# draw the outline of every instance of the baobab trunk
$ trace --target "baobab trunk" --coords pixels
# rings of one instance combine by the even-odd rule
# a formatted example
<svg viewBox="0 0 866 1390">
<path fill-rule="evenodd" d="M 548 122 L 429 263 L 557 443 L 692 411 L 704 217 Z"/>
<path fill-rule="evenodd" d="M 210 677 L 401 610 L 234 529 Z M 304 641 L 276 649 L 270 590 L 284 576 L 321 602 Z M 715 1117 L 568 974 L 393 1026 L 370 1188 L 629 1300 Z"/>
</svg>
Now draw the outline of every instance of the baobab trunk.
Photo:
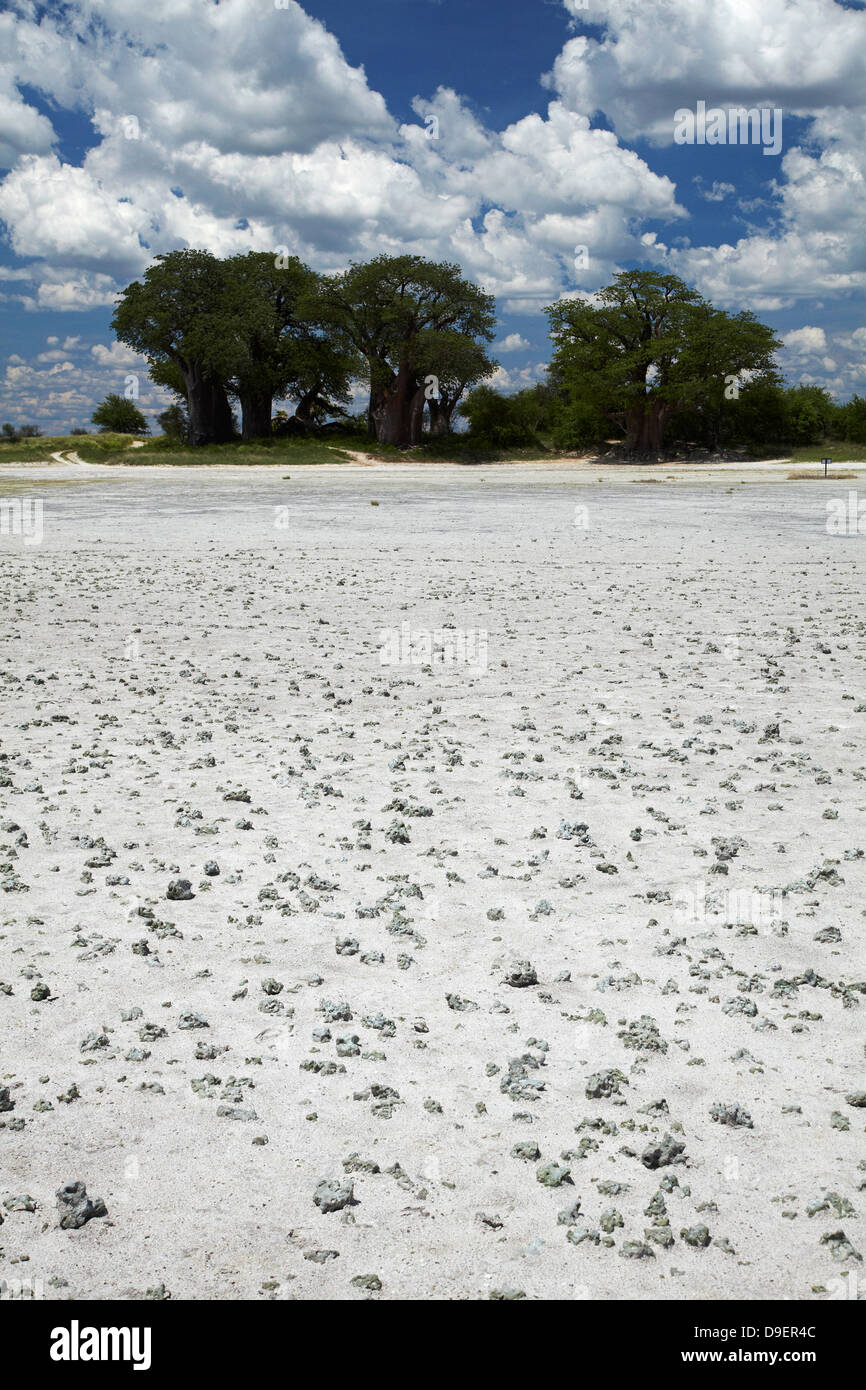
<svg viewBox="0 0 866 1390">
<path fill-rule="evenodd" d="M 204 373 L 200 363 L 192 362 L 180 366 L 187 392 L 189 423 L 189 443 L 195 447 L 224 442 L 232 438 L 233 430 L 232 412 L 222 383 Z"/>
<path fill-rule="evenodd" d="M 451 409 L 443 403 L 441 399 L 437 401 L 432 399 L 427 402 L 429 407 L 430 425 L 431 436 L 445 436 L 451 433 Z"/>
<path fill-rule="evenodd" d="M 302 396 L 296 407 L 293 418 L 306 428 L 312 427 L 313 422 L 312 411 L 312 407 L 319 397 L 319 390 L 316 388 Z"/>
<path fill-rule="evenodd" d="M 401 366 L 389 385 L 382 390 L 376 415 L 378 443 L 392 444 L 398 447 L 408 447 L 412 441 L 412 408 L 419 386 L 414 373 L 407 366 Z M 421 394 L 423 402 L 423 388 Z"/>
<path fill-rule="evenodd" d="M 272 430 L 271 422 L 272 404 L 272 397 L 268 394 L 241 393 L 240 397 L 242 413 L 242 437 L 246 442 L 253 439 L 270 437 Z"/>
<path fill-rule="evenodd" d="M 422 443 L 424 409 L 427 402 L 425 392 L 425 388 L 422 383 L 417 388 L 411 400 L 410 411 L 410 442 L 413 446 Z"/>
<path fill-rule="evenodd" d="M 379 439 L 379 418 L 381 411 L 383 392 L 378 386 L 371 391 L 367 414 L 368 435 L 373 439 Z"/>
<path fill-rule="evenodd" d="M 211 416 L 213 423 L 214 443 L 220 443 L 229 442 L 235 435 L 234 419 L 232 409 L 222 382 L 212 377 L 208 382 L 211 404 Z"/>
<path fill-rule="evenodd" d="M 655 402 L 646 406 L 636 406 L 627 411 L 626 422 L 627 431 L 626 448 L 628 452 L 641 454 L 660 451 L 663 446 L 664 425 L 670 410 L 663 402 Z"/>
</svg>

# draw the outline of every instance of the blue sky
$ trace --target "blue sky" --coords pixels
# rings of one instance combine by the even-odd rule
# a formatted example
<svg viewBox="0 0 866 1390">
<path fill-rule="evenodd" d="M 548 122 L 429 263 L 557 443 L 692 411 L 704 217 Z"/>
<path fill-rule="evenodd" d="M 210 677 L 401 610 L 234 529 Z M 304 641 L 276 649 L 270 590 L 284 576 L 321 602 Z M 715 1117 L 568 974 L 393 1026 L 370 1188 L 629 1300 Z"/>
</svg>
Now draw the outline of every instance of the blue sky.
<svg viewBox="0 0 866 1390">
<path fill-rule="evenodd" d="M 866 278 L 866 20 L 862 3 L 809 0 L 553 0 L 219 0 L 5 0 L 0 15 L 0 253 L 0 420 L 37 421 L 47 432 L 85 425 L 96 401 L 138 376 L 142 409 L 152 417 L 164 401 L 133 354 L 114 342 L 109 326 L 113 297 L 161 251 L 194 244 L 221 253 L 285 246 L 322 271 L 339 270 L 351 260 L 404 250 L 455 261 L 496 296 L 500 317 L 498 386 L 510 391 L 540 378 L 550 353 L 543 307 L 562 295 L 592 294 L 619 269 L 639 265 L 677 273 L 723 308 L 752 308 L 784 338 L 781 364 L 791 380 L 819 381 L 841 399 L 866 391 L 863 291 Z M 719 110 L 759 106 L 783 110 L 781 154 L 765 155 L 761 146 L 674 144 L 675 111 L 702 103 Z"/>
</svg>

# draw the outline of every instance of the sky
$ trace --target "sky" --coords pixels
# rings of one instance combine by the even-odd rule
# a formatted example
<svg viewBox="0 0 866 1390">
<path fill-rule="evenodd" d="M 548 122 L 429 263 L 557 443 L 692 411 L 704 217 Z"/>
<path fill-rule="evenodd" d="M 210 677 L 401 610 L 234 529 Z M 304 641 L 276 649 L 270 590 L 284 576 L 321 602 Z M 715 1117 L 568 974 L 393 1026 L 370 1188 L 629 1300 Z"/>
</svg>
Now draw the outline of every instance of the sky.
<svg viewBox="0 0 866 1390">
<path fill-rule="evenodd" d="M 493 352 L 500 365 L 493 384 L 508 392 L 542 379 L 551 352 L 544 307 L 563 296 L 593 295 L 620 270 L 638 267 L 679 275 L 721 308 L 753 310 L 785 343 L 778 360 L 789 381 L 818 382 L 840 400 L 866 393 L 866 15 L 861 0 L 354 0 L 13 0 L 0 2 L 0 421 L 39 424 L 46 434 L 87 426 L 95 403 L 137 379 L 140 408 L 152 419 L 167 398 L 147 380 L 145 362 L 113 339 L 110 322 L 115 297 L 161 252 L 192 245 L 220 254 L 283 248 L 328 274 L 375 255 L 410 252 L 454 263 L 496 297 L 500 326 Z M 726 113 L 736 107 L 767 109 L 765 143 L 739 143 Z M 684 144 L 682 111 L 697 112 L 700 103 L 723 117 L 710 125 L 725 141 Z M 775 120 L 781 137 L 779 153 L 769 150 Z"/>
</svg>

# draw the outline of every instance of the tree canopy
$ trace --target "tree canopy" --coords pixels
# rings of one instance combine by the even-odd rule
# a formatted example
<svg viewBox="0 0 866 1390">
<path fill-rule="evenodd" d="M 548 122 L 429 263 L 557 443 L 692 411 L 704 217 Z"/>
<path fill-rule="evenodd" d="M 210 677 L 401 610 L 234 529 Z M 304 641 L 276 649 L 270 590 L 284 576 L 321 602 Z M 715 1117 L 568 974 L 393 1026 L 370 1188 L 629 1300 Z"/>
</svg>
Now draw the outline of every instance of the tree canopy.
<svg viewBox="0 0 866 1390">
<path fill-rule="evenodd" d="M 676 276 L 647 271 L 625 271 L 591 299 L 564 299 L 548 308 L 554 350 L 550 374 L 551 384 L 589 411 L 624 430 L 627 451 L 639 453 L 662 448 L 666 424 L 677 414 L 691 410 L 718 410 L 725 399 L 735 399 L 741 382 L 773 370 L 773 353 L 781 346 L 770 330 L 747 311 L 732 315 L 712 306 Z"/>
<path fill-rule="evenodd" d="M 470 384 L 496 369 L 482 348 L 495 336 L 494 299 L 464 277 L 456 265 L 430 261 L 414 254 L 394 257 L 380 256 L 365 264 L 354 264 L 342 275 L 323 280 L 318 295 L 317 319 L 321 325 L 365 359 L 370 391 L 368 414 L 369 429 L 380 442 L 403 446 L 420 442 L 424 407 L 435 388 L 447 403 L 448 420 L 461 393 Z"/>
<path fill-rule="evenodd" d="M 141 435 L 150 433 L 150 428 L 145 417 L 132 400 L 118 394 L 111 393 L 95 408 L 90 421 L 98 426 L 101 432 L 114 432 Z"/>
<path fill-rule="evenodd" d="M 229 347 L 232 341 L 232 327 L 223 264 L 208 251 L 185 249 L 157 256 L 140 281 L 133 282 L 123 291 L 111 322 L 118 339 L 145 356 L 153 369 L 180 372 L 188 399 L 190 442 L 197 445 L 224 442 L 233 434 L 232 414 L 224 382 L 229 368 Z"/>
<path fill-rule="evenodd" d="M 646 456 L 672 439 L 719 448 L 732 444 L 815 443 L 833 433 L 852 442 L 866 442 L 866 402 L 856 397 L 841 408 L 818 385 L 785 385 L 773 361 L 780 342 L 750 311 L 721 311 L 676 276 L 643 270 L 623 271 L 598 293 L 560 300 L 547 308 L 554 349 L 546 381 L 516 392 L 498 392 L 488 383 L 498 367 L 489 352 L 496 325 L 493 297 L 463 276 L 458 266 L 410 254 L 379 257 L 324 277 L 293 256 L 253 251 L 222 258 L 191 248 L 161 255 L 121 296 L 112 322 L 119 339 L 147 357 L 151 378 L 174 394 L 178 403 L 158 417 L 166 432 L 198 444 L 226 442 L 236 434 L 231 402 L 239 402 L 245 440 L 314 429 L 333 417 L 346 417 L 356 384 L 367 381 L 367 432 L 382 444 L 406 447 L 422 443 L 425 418 L 432 436 L 449 435 L 458 416 L 468 422 L 471 436 L 491 447 L 525 446 L 544 437 L 554 448 L 592 448 L 619 434 L 627 452 Z M 132 403 L 109 396 L 111 428 L 140 429 L 143 418 Z M 295 402 L 295 414 L 271 419 L 274 400 Z"/>
</svg>

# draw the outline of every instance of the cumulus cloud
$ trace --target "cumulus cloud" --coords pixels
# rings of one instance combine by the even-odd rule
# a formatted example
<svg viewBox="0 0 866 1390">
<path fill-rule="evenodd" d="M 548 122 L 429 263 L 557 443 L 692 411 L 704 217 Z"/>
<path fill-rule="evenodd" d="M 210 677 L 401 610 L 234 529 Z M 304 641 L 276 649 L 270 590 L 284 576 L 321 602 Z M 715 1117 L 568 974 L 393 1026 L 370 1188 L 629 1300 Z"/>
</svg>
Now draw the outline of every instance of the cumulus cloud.
<svg viewBox="0 0 866 1390">
<path fill-rule="evenodd" d="M 799 329 L 790 331 L 784 335 L 782 340 L 788 352 L 798 355 L 812 355 L 816 353 L 823 353 L 826 348 L 826 335 L 823 327 L 805 326 Z"/>
<path fill-rule="evenodd" d="M 530 347 L 529 342 L 519 333 L 515 332 L 507 335 L 501 340 L 493 344 L 493 349 L 494 353 L 511 352 L 520 350 Z"/>
<path fill-rule="evenodd" d="M 0 211 L 8 244 L 25 265 L 0 269 L 0 298 L 34 312 L 103 309 L 158 253 L 191 244 L 220 253 L 284 247 L 326 272 L 372 255 L 405 251 L 456 261 L 511 313 L 535 313 L 561 295 L 591 294 L 626 264 L 648 264 L 680 274 L 721 306 L 773 313 L 809 300 L 848 296 L 866 284 L 866 118 L 861 69 L 866 14 L 827 0 L 766 0 L 760 8 L 734 0 L 705 5 L 683 0 L 563 0 L 576 22 L 599 27 L 568 40 L 546 79 L 549 106 L 492 130 L 465 97 L 445 87 L 415 97 L 413 119 L 399 126 L 361 68 L 347 62 L 336 37 L 292 0 L 280 10 L 269 0 L 71 0 L 58 7 L 8 0 L 0 21 L 0 42 L 8 57 L 0 83 L 0 157 L 11 167 L 0 185 Z M 784 154 L 760 172 L 764 185 L 732 205 L 765 221 L 708 246 L 681 235 L 689 217 L 674 183 L 626 144 L 640 139 L 659 149 L 672 141 L 674 111 L 701 98 L 710 105 L 779 104 L 786 113 Z M 73 109 L 93 123 L 93 145 L 77 163 L 61 159 L 51 122 L 26 96 L 40 91 L 47 109 Z M 866 344 L 827 342 L 808 362 L 837 380 L 857 370 Z M 733 183 L 710 178 L 690 185 L 691 195 L 720 206 L 738 192 Z M 81 355 L 53 344 L 65 361 L 8 365 L 39 374 L 82 363 Z M 787 138 L 789 113 L 807 118 L 798 143 Z M 507 353 L 528 346 L 518 334 L 508 334 L 497 349 Z M 90 356 L 88 370 L 111 367 Z"/>
<path fill-rule="evenodd" d="M 335 38 L 291 0 L 283 11 L 254 0 L 163 0 L 143 6 L 128 0 L 70 0 L 60 15 L 34 21 L 25 0 L 18 0 L 18 78 L 39 87 L 49 99 L 89 113 L 96 141 L 79 166 L 64 163 L 51 151 L 24 153 L 0 186 L 0 213 L 15 252 L 45 264 L 30 307 L 91 307 L 143 270 L 154 254 L 191 243 L 221 253 L 284 246 L 321 269 L 340 269 L 351 259 L 407 249 L 460 262 L 492 291 L 537 309 L 571 284 L 586 281 L 586 264 L 575 268 L 575 246 L 589 246 L 599 278 L 638 249 L 633 228 L 636 207 L 642 216 L 671 220 L 685 216 L 670 179 L 655 173 L 609 131 L 592 129 L 586 117 L 553 100 L 545 116 L 532 114 L 500 131 L 487 130 L 459 95 L 445 87 L 413 103 L 419 122 L 396 127 L 380 94 L 369 89 L 362 69 L 348 65 Z"/>
<path fill-rule="evenodd" d="M 37 422 L 45 433 L 64 433 L 75 427 L 91 428 L 90 419 L 95 404 L 111 393 L 125 394 L 131 376 L 135 376 L 138 393 L 136 403 L 151 423 L 172 399 L 171 394 L 149 381 L 145 360 L 118 343 L 88 345 L 79 337 L 67 338 L 63 343 L 54 335 L 46 339 L 46 346 L 29 361 L 16 354 L 9 357 L 0 380 L 0 418 L 17 424 Z"/>
<path fill-rule="evenodd" d="M 862 54 L 866 37 L 866 14 L 827 0 L 763 0 L 759 7 L 739 0 L 713 0 L 712 4 L 696 4 L 694 0 L 615 0 L 562 0 L 577 21 L 603 26 L 603 38 L 576 37 L 567 43 L 546 80 L 572 109 L 589 113 L 604 111 L 624 139 L 647 138 L 662 145 L 672 143 L 675 111 L 702 99 L 710 106 L 770 105 L 805 114 L 828 107 L 860 107 L 863 102 Z"/>
<path fill-rule="evenodd" d="M 841 294 L 866 285 L 866 247 L 861 233 L 866 209 L 866 103 L 862 78 L 862 55 L 866 41 L 866 12 L 826 0 L 766 0 L 759 6 L 728 0 L 699 5 L 683 0 L 563 0 L 576 20 L 604 26 L 602 38 L 576 37 L 566 44 L 545 81 L 571 111 L 604 113 L 622 140 L 645 139 L 660 146 L 672 144 L 675 111 L 703 99 L 709 107 L 770 106 L 809 120 L 808 146 L 790 145 L 783 120 L 784 154 L 771 208 L 760 200 L 746 200 L 743 211 L 769 210 L 775 215 L 779 230 L 756 231 L 733 246 L 686 248 L 669 253 L 669 268 L 696 280 L 701 290 L 727 304 L 748 302 L 758 310 L 778 309 L 816 293 Z M 713 184 L 714 192 L 728 191 L 724 184 Z M 701 195 L 718 202 L 713 192 Z"/>
<path fill-rule="evenodd" d="M 4 66 L 0 73 L 0 168 L 10 168 L 23 153 L 48 153 L 54 144 L 55 134 L 51 121 L 22 96 L 17 85 L 16 78 L 28 64 L 21 42 L 21 27 L 12 12 L 0 14 L 0 50 L 4 55 Z"/>
<path fill-rule="evenodd" d="M 735 185 L 722 181 L 714 180 L 710 188 L 703 187 L 703 180 L 700 176 L 696 176 L 693 181 L 697 186 L 698 196 L 707 201 L 714 202 L 721 202 L 736 191 Z"/>
</svg>

